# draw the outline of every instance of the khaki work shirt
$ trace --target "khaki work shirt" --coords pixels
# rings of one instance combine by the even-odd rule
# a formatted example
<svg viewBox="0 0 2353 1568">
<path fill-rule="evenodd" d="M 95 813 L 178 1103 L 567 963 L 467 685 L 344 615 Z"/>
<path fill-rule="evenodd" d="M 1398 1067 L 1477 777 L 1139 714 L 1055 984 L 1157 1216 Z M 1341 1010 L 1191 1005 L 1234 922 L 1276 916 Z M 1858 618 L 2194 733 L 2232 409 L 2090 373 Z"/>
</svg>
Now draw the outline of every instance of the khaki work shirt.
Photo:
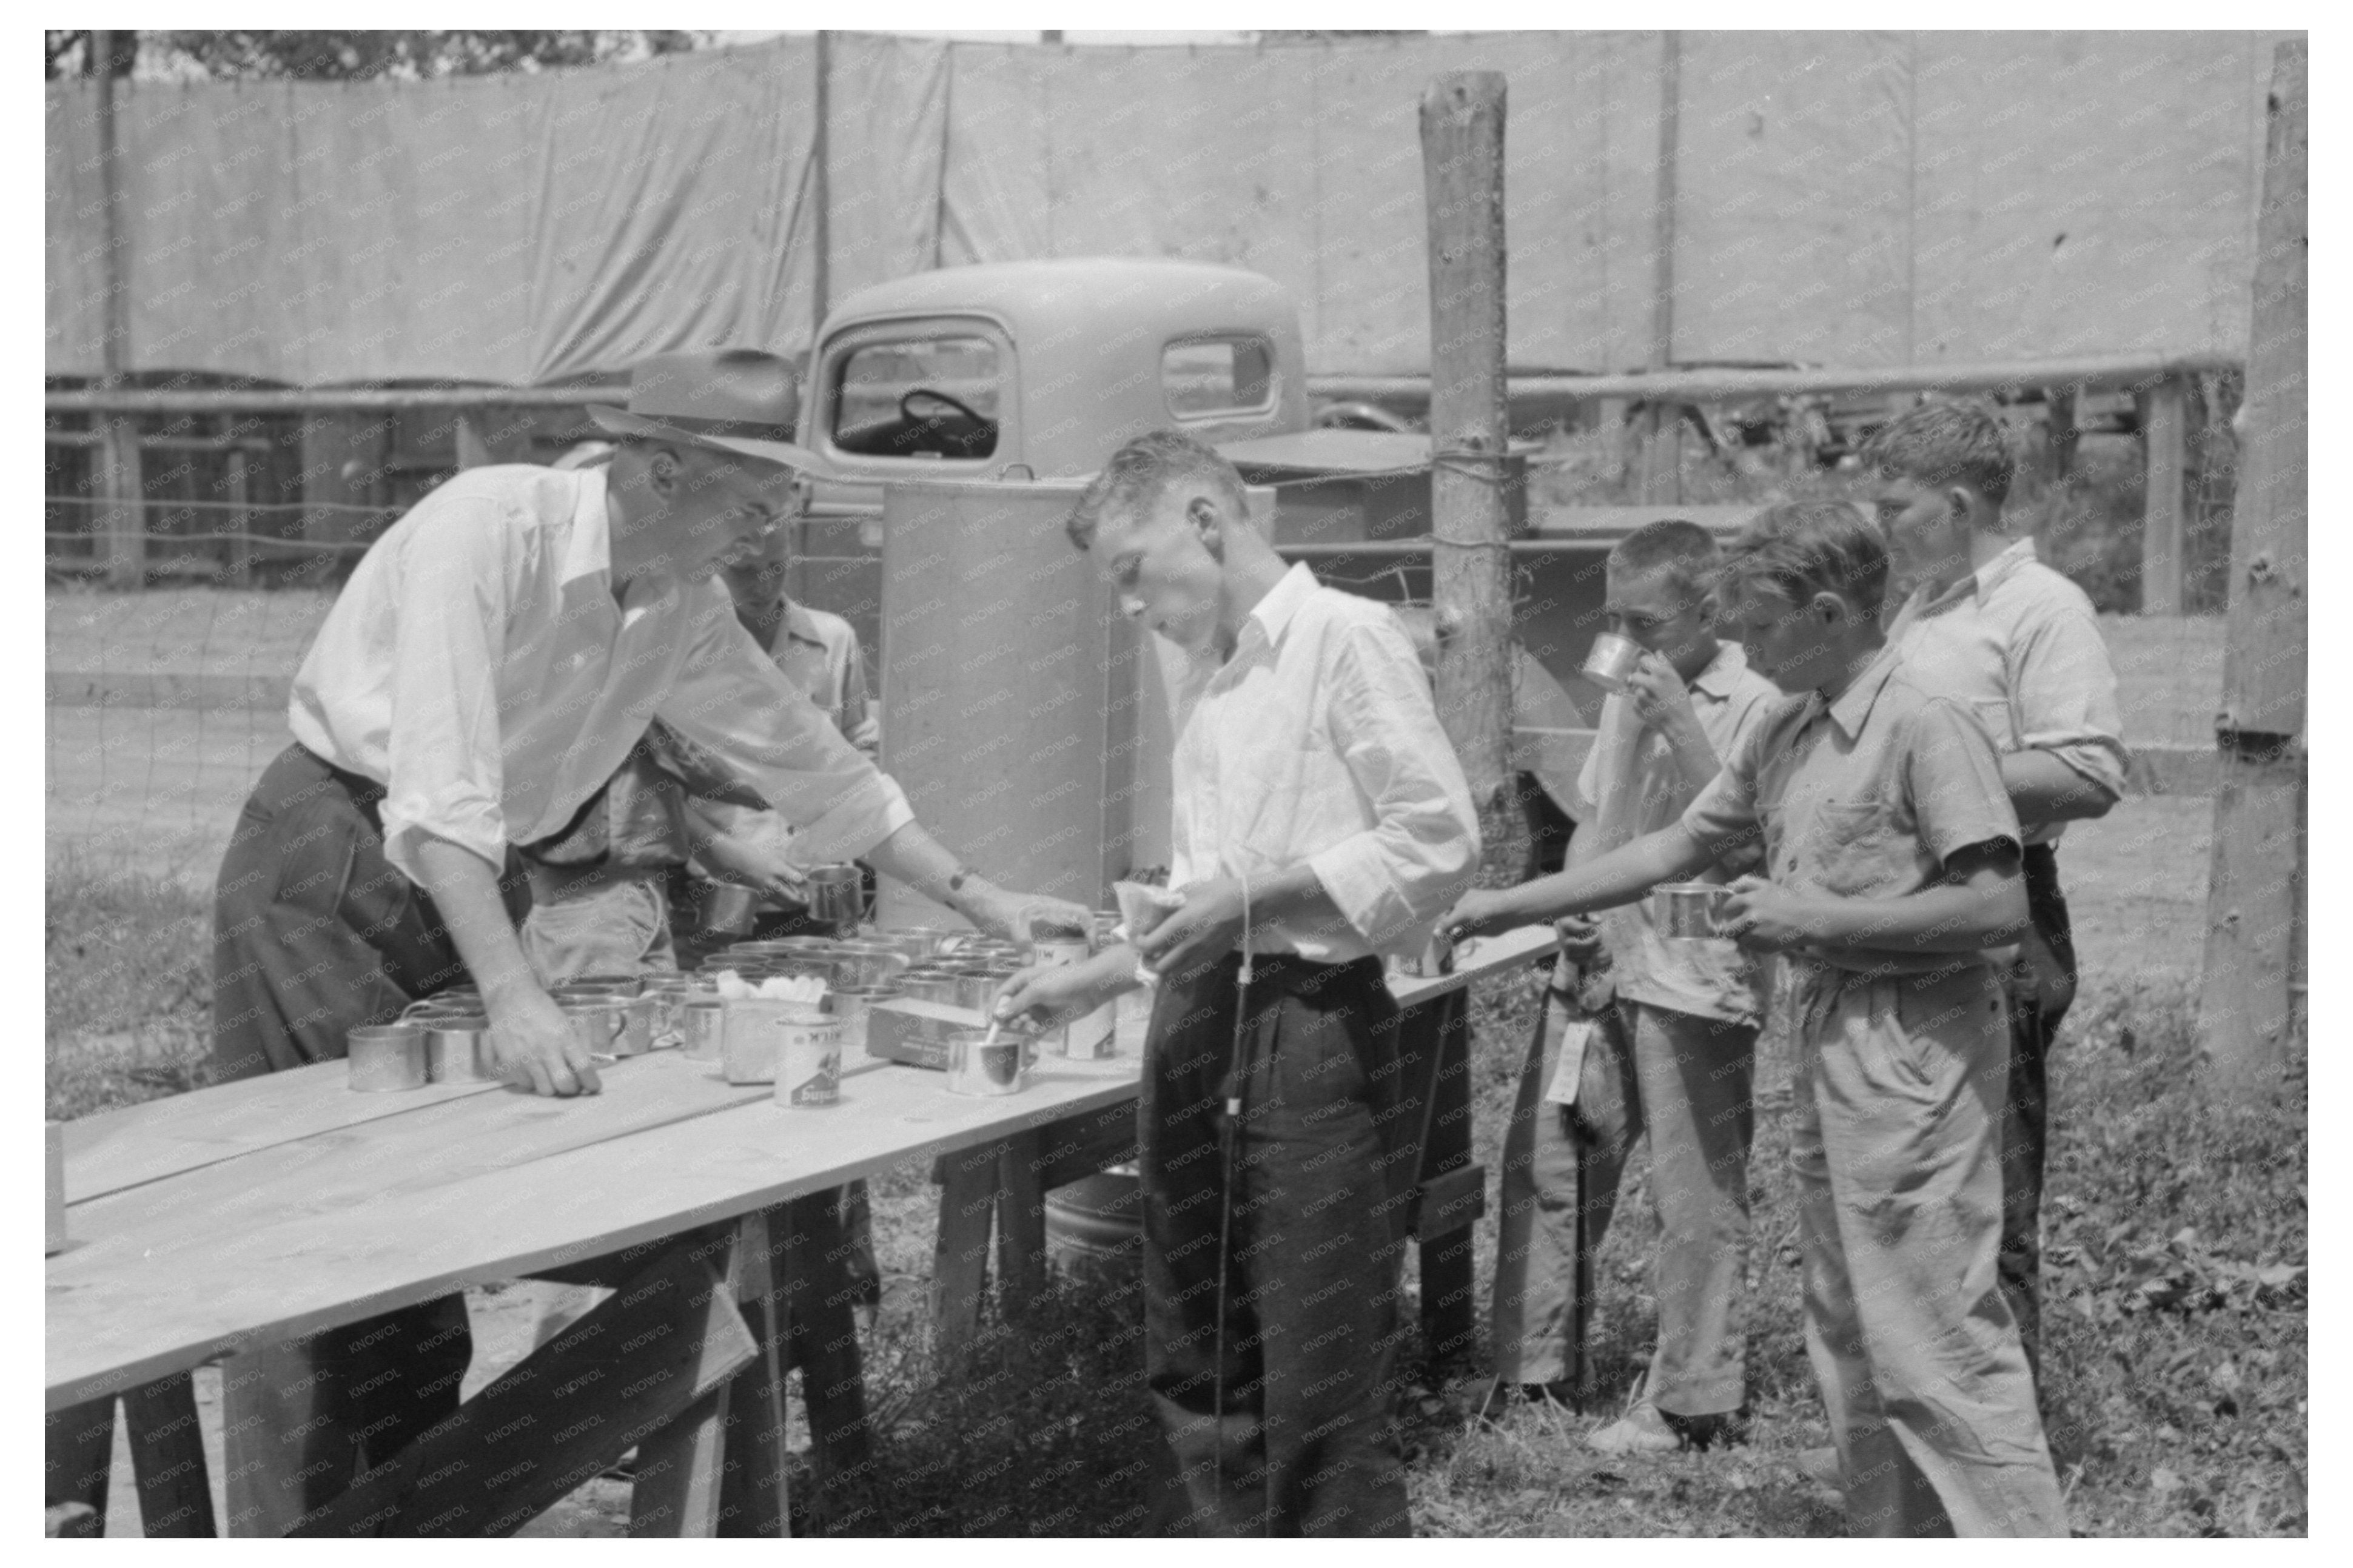
<svg viewBox="0 0 2353 1568">
<path fill-rule="evenodd" d="M 1987 733 L 1959 701 L 1926 693 L 1905 671 L 1900 655 L 1891 645 L 1828 706 L 1816 692 L 1785 700 L 1683 813 L 1682 826 L 1702 843 L 1731 846 L 1762 836 L 1768 879 L 1790 891 L 1883 900 L 1915 893 L 1941 880 L 1946 861 L 1958 850 L 1994 840 L 2021 841 L 2019 826 Z M 1953 954 L 1844 949 L 1821 960 L 1843 969 L 1886 974 L 1947 970 L 1963 960 Z"/>
</svg>

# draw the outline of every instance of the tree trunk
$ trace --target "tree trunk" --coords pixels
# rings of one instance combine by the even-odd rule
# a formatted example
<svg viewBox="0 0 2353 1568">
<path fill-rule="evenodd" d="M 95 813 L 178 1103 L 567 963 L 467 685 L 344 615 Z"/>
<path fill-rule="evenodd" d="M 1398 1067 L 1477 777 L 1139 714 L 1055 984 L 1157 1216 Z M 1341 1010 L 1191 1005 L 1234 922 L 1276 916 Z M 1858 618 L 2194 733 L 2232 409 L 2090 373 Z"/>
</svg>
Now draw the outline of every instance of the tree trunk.
<svg viewBox="0 0 2353 1568">
<path fill-rule="evenodd" d="M 2217 795 L 2198 1039 L 2200 1081 L 2212 1093 L 2257 1096 L 2277 1087 L 2301 982 L 2305 886 L 2307 473 L 2307 47 L 2292 39 L 2275 49 L 2253 291 L 2253 308 L 2232 543 L 2223 706 L 2216 722 L 2222 783 Z"/>
</svg>

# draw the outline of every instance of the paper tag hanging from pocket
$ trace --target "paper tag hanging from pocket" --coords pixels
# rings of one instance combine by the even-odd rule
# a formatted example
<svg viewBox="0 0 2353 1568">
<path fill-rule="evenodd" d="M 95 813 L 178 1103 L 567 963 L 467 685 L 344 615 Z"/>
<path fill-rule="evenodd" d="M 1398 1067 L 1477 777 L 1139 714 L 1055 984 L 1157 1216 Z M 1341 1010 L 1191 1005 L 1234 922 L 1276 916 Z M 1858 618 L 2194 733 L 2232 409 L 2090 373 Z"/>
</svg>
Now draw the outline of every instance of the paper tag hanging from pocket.
<svg viewBox="0 0 2353 1568">
<path fill-rule="evenodd" d="M 1588 1019 L 1576 1019 L 1564 1024 L 1559 1042 L 1556 1063 L 1542 1099 L 1546 1103 L 1567 1106 L 1575 1106 L 1584 1063 L 1598 1025 Z"/>
</svg>

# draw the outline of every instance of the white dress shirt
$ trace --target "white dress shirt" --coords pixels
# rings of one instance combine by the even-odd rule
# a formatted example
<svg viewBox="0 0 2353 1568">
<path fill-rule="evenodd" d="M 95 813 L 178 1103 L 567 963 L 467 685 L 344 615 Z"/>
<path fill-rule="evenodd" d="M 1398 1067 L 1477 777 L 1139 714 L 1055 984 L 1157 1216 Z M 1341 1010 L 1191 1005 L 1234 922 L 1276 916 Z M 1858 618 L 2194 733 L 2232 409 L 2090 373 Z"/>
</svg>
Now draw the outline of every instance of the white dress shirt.
<svg viewBox="0 0 2353 1568">
<path fill-rule="evenodd" d="M 1256 952 L 1289 952 L 1314 962 L 1340 963 L 1386 952 L 1419 952 L 1440 917 L 1474 879 L 1481 846 L 1477 819 L 1461 769 L 1438 721 L 1424 675 L 1409 641 L 1385 605 L 1319 585 L 1307 566 L 1295 564 L 1250 615 L 1229 660 L 1206 651 L 1190 661 L 1177 700 L 1170 887 L 1225 877 L 1260 880 L 1304 861 L 1345 920 L 1288 921 L 1262 928 L 1251 939 Z"/>
<path fill-rule="evenodd" d="M 1966 705 L 1987 729 L 2000 755 L 2030 749 L 2046 751 L 2116 800 L 2123 795 L 2126 763 L 2115 673 L 2089 598 L 2070 579 L 2039 562 L 2032 538 L 2022 539 L 1932 600 L 1924 585 L 1903 606 L 1889 630 L 1889 641 L 1902 651 L 1910 678 L 1931 694 L 1951 697 Z M 2050 822 L 2027 830 L 2027 844 L 2055 843 L 2064 824 Z"/>
<path fill-rule="evenodd" d="M 386 859 L 419 882 L 418 835 L 443 837 L 499 865 L 507 847 L 555 833 L 609 777 L 655 716 L 733 766 L 828 858 L 851 859 L 913 819 L 899 787 L 860 755 L 737 623 L 729 595 L 717 579 L 637 578 L 614 598 L 605 472 L 500 464 L 466 470 L 426 497 L 368 550 L 331 611 L 294 679 L 288 719 L 296 740 L 331 763 L 386 785 L 382 821 Z"/>
</svg>

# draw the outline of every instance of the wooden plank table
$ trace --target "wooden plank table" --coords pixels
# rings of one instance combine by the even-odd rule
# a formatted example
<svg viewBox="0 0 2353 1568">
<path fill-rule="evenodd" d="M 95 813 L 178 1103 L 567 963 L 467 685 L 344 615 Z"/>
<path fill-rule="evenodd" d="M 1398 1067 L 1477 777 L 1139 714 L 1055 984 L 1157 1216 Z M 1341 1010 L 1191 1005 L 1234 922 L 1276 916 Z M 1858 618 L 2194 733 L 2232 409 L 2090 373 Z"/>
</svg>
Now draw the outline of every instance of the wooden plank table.
<svg viewBox="0 0 2353 1568">
<path fill-rule="evenodd" d="M 1042 1190 L 1095 1168 L 1132 1133 L 1142 1026 L 1131 1024 L 1112 1059 L 1090 1063 L 1045 1058 L 1019 1096 L 973 1100 L 946 1093 L 941 1075 L 860 1058 L 848 1065 L 838 1108 L 779 1109 L 765 1086 L 728 1086 L 716 1067 L 670 1050 L 612 1064 L 601 1096 L 548 1100 L 501 1086 L 460 1085 L 389 1095 L 351 1094 L 334 1063 L 82 1119 L 67 1129 L 68 1247 L 47 1263 L 45 1396 L 48 1410 L 104 1409 L 110 1444 L 113 1396 L 128 1401 L 148 1517 L 181 1516 L 213 1532 L 186 1371 L 226 1354 L 446 1296 L 467 1285 L 565 1272 L 618 1255 L 637 1282 L 467 1404 L 459 1415 L 362 1480 L 352 1502 L 397 1518 L 425 1479 L 468 1467 L 433 1462 L 480 1442 L 499 1412 L 543 1404 L 546 1389 L 600 1384 L 610 1347 L 633 1339 L 670 1350 L 628 1364 L 633 1401 L 571 1425 L 600 1434 L 529 1486 L 464 1495 L 440 1511 L 470 1531 L 513 1527 L 543 1507 L 545 1477 L 601 1469 L 620 1433 L 658 1457 L 638 1493 L 644 1533 L 710 1531 L 720 1514 L 721 1434 L 752 1407 L 755 1464 L 754 1516 L 782 1529 L 782 1313 L 767 1285 L 768 1221 L 785 1205 L 913 1157 L 943 1156 L 942 1218 L 933 1295 L 938 1333 L 950 1348 L 976 1324 L 994 1223 L 1000 1287 L 1013 1310 L 1042 1282 Z M 1392 980 L 1401 1005 L 1419 1007 L 1550 950 L 1552 932 L 1534 927 L 1467 948 L 1453 975 Z"/>
</svg>

